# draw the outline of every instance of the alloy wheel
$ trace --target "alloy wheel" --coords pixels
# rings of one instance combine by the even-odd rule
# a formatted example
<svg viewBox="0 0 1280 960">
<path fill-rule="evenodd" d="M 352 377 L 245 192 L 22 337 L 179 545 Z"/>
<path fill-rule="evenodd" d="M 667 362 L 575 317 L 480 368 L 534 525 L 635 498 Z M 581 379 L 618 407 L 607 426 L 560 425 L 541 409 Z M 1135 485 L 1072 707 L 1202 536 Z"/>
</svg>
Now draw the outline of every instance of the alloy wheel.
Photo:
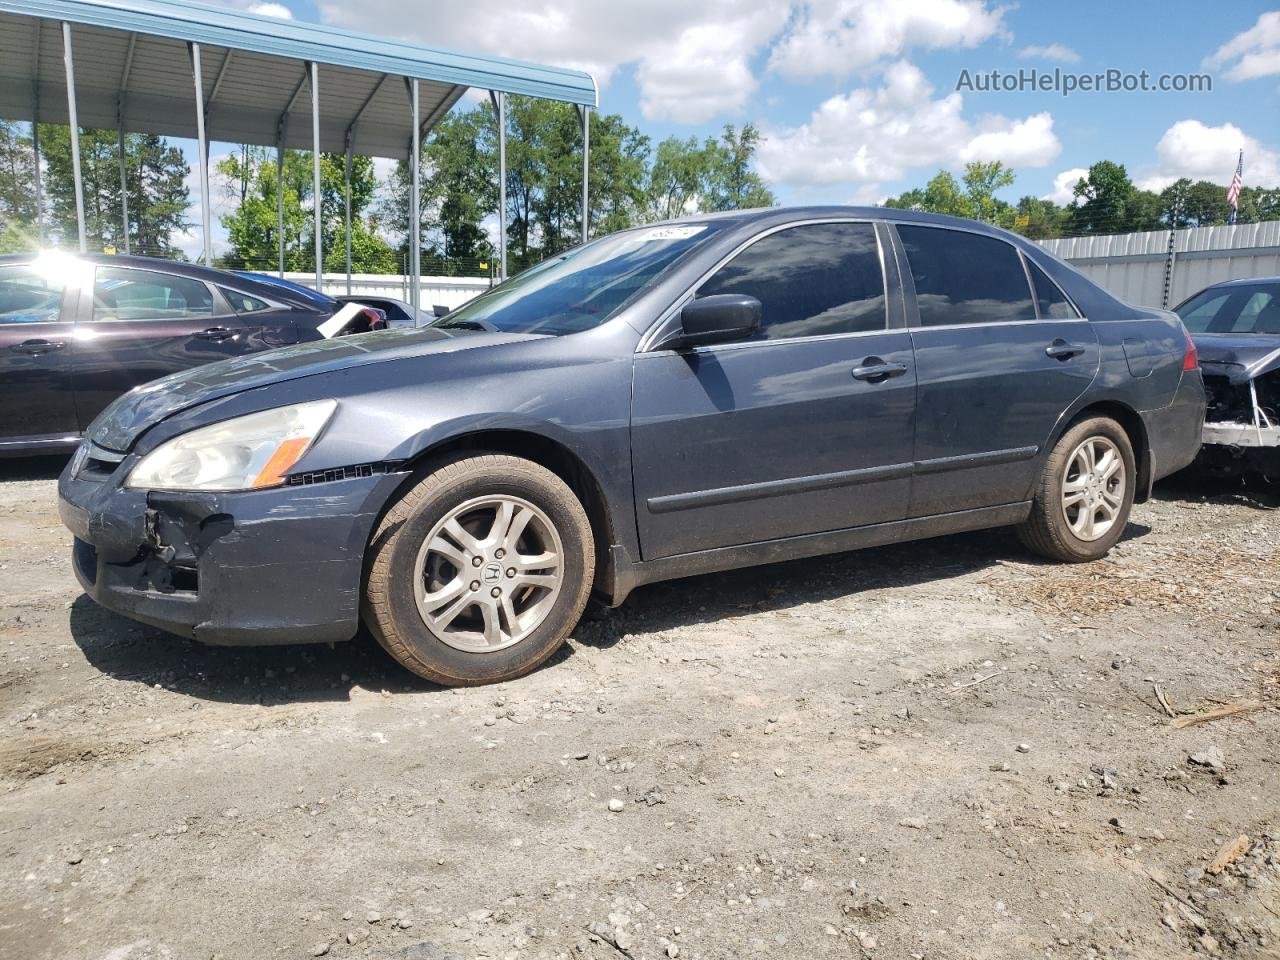
<svg viewBox="0 0 1280 960">
<path fill-rule="evenodd" d="M 1094 436 L 1086 439 L 1075 448 L 1068 460 L 1061 486 L 1061 499 L 1063 515 L 1072 533 L 1081 541 L 1095 541 L 1106 535 L 1119 520 L 1126 496 L 1126 474 L 1123 456 L 1115 443 L 1103 436 Z"/>
<path fill-rule="evenodd" d="M 560 535 L 545 512 L 524 498 L 507 495 L 492 495 L 470 499 L 451 510 L 433 526 L 417 553 L 413 583 L 418 610 L 429 631 L 444 644 L 473 654 L 499 651 L 522 641 L 540 625 L 555 602 L 563 584 L 563 551 Z"/>
</svg>

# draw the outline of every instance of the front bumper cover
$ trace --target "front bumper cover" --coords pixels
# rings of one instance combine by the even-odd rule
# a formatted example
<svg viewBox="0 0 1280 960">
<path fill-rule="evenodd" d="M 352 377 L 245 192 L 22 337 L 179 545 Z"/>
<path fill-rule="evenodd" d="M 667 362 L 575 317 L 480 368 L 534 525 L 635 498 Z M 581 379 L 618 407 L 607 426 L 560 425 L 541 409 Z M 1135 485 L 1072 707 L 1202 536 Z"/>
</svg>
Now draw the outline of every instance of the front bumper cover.
<svg viewBox="0 0 1280 960">
<path fill-rule="evenodd" d="M 383 473 L 311 485 L 232 493 L 163 493 L 124 489 L 120 483 L 134 464 L 131 456 L 106 478 L 83 470 L 77 456 L 59 479 L 60 518 L 75 536 L 72 564 L 85 593 L 105 608 L 171 632 L 209 644 L 246 645 L 340 641 L 350 639 L 357 631 L 364 551 L 378 514 L 405 474 Z"/>
</svg>

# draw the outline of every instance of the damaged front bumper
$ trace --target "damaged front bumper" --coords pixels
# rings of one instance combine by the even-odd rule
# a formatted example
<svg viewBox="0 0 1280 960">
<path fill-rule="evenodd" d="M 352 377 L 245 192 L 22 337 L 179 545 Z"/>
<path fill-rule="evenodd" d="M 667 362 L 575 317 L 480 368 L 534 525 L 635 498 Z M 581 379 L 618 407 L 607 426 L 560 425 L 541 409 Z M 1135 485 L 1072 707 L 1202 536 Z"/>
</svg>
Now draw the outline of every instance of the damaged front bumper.
<svg viewBox="0 0 1280 960">
<path fill-rule="evenodd" d="M 1277 403 L 1280 399 L 1280 386 L 1274 373 L 1267 377 L 1250 379 L 1220 375 L 1216 373 L 1205 377 L 1210 401 L 1202 432 L 1203 450 L 1201 460 L 1203 466 L 1217 473 L 1260 473 L 1272 477 L 1280 475 L 1280 418 L 1277 414 Z"/>
<path fill-rule="evenodd" d="M 131 456 L 106 473 L 77 455 L 59 479 L 59 510 L 62 521 L 74 533 L 73 567 L 85 592 L 105 608 L 185 637 L 214 645 L 336 642 L 354 637 L 358 624 L 364 550 L 381 507 L 404 476 L 386 472 L 303 485 L 230 493 L 175 493 L 124 489 L 122 481 L 134 464 Z"/>
</svg>

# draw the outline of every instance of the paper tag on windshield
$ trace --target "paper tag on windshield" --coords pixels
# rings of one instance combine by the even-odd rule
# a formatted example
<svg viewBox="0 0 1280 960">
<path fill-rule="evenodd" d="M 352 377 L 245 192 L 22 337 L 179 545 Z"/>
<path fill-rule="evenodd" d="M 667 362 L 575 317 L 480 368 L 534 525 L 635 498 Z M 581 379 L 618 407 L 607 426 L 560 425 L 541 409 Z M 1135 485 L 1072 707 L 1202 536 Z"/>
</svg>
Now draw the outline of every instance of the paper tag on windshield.
<svg viewBox="0 0 1280 960">
<path fill-rule="evenodd" d="M 681 226 L 673 226 L 657 227 L 637 233 L 633 238 L 633 242 L 643 242 L 666 241 L 687 239 L 705 231 L 706 227 L 699 225 L 685 225 Z"/>
</svg>

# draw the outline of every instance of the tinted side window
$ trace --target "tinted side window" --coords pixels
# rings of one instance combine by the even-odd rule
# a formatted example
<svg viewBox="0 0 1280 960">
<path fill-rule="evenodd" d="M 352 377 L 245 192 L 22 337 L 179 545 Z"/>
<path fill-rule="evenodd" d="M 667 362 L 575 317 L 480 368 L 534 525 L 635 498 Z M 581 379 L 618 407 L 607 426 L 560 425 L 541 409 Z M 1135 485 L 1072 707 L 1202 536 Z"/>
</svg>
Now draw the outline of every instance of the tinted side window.
<svg viewBox="0 0 1280 960">
<path fill-rule="evenodd" d="M 1043 319 L 1071 319 L 1079 317 L 1079 313 L 1061 291 L 1033 261 L 1027 258 L 1026 262 L 1031 273 L 1040 315 Z"/>
<path fill-rule="evenodd" d="M 1016 249 L 1000 239 L 944 228 L 899 225 L 898 229 L 913 276 L 921 325 L 928 326 L 1035 320 L 1036 316 L 1025 272 Z"/>
<path fill-rule="evenodd" d="M 741 252 L 706 281 L 697 293 L 701 296 L 730 293 L 748 294 L 760 300 L 763 306 L 763 338 L 770 339 L 877 330 L 886 328 L 885 295 L 875 227 L 868 223 L 829 223 L 796 226 L 768 235 Z"/>
<path fill-rule="evenodd" d="M 227 301 L 237 313 L 250 313 L 270 309 L 270 305 L 264 301 L 251 295 L 220 286 L 219 290 Z"/>
<path fill-rule="evenodd" d="M 211 291 L 203 282 L 184 277 L 125 267 L 101 266 L 96 269 L 93 316 L 94 321 L 199 318 L 213 315 L 213 301 Z"/>
<path fill-rule="evenodd" d="M 48 276 L 30 265 L 0 266 L 0 324 L 13 324 L 51 322 L 59 320 L 63 286 L 62 280 L 55 276 Z"/>
</svg>

